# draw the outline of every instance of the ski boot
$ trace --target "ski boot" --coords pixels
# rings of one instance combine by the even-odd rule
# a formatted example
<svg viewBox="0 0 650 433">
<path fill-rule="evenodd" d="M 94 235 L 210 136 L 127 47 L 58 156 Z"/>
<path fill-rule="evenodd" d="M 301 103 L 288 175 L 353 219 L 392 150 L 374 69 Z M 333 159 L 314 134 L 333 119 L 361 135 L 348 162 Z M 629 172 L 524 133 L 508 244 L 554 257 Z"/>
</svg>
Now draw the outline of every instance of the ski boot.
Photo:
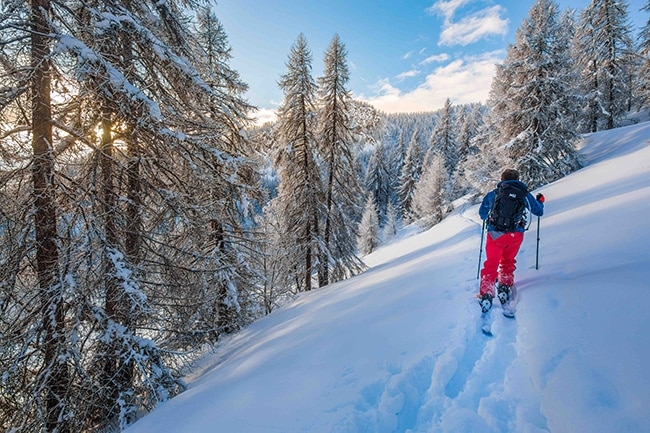
<svg viewBox="0 0 650 433">
<path fill-rule="evenodd" d="M 479 305 L 480 303 L 482 313 L 486 313 L 491 309 L 492 305 L 493 295 L 489 293 L 486 293 L 482 295 L 477 296 L 479 297 Z"/>
<path fill-rule="evenodd" d="M 511 291 L 511 285 L 499 284 L 497 287 L 497 296 L 502 305 L 507 303 L 510 299 Z"/>
</svg>

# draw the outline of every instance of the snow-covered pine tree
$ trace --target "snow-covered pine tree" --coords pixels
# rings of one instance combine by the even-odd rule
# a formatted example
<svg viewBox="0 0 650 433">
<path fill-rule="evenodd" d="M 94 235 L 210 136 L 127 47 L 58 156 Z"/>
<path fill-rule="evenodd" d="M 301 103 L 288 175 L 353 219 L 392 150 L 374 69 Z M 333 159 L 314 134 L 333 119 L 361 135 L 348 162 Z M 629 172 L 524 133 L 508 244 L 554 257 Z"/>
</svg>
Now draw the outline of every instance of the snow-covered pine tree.
<svg viewBox="0 0 650 433">
<path fill-rule="evenodd" d="M 390 169 L 390 159 L 386 148 L 382 141 L 378 141 L 375 146 L 367 167 L 365 178 L 365 188 L 373 195 L 379 217 L 380 223 L 384 222 L 388 204 L 391 198 Z"/>
<path fill-rule="evenodd" d="M 649 17 L 646 24 L 641 30 L 639 36 L 639 40 L 640 67 L 637 74 L 636 74 L 638 98 L 640 107 L 650 107 L 650 19 Z M 648 0 L 642 10 L 648 12 L 650 15 L 650 0 Z"/>
<path fill-rule="evenodd" d="M 630 84 L 629 80 L 630 68 L 629 57 L 633 50 L 626 0 L 592 0 L 588 7 L 581 14 L 575 36 L 575 44 L 574 51 L 577 55 L 576 64 L 578 69 L 583 102 L 583 117 L 582 128 L 583 132 L 594 132 L 604 129 L 612 129 L 629 106 Z"/>
<path fill-rule="evenodd" d="M 399 193 L 400 183 L 400 177 L 407 151 L 407 144 L 405 140 L 404 131 L 400 129 L 397 135 L 396 142 L 392 146 L 388 144 L 386 148 L 388 156 L 388 160 L 387 164 L 388 168 L 388 180 L 390 188 L 390 198 L 389 202 L 393 207 L 393 209 L 396 213 L 394 218 L 399 219 L 399 210 L 401 201 Z M 389 143 L 389 137 L 387 132 L 388 128 L 385 128 L 385 132 L 380 140 Z"/>
<path fill-rule="evenodd" d="M 537 0 L 530 10 L 529 15 L 517 30 L 515 43 L 509 46 L 504 63 L 499 65 L 493 82 L 488 103 L 491 109 L 491 146 L 502 146 L 511 167 L 519 170 L 522 180 L 532 188 L 555 180 L 580 167 L 575 147 L 574 112 L 575 102 L 571 95 L 574 81 L 567 37 L 570 30 L 561 25 L 557 4 L 550 0 Z"/>
<path fill-rule="evenodd" d="M 463 164 L 469 155 L 476 153 L 477 149 L 474 141 L 484 124 L 484 118 L 487 107 L 480 103 L 464 105 L 458 120 L 458 142 L 459 164 Z"/>
<path fill-rule="evenodd" d="M 351 96 L 346 87 L 349 77 L 349 70 L 347 64 L 347 53 L 338 35 L 335 35 L 324 55 L 324 69 L 323 76 L 319 78 L 318 120 L 319 124 L 318 140 L 324 175 L 325 212 L 323 216 L 323 229 L 322 233 L 324 250 L 320 256 L 318 274 L 320 287 L 354 275 L 363 269 L 363 264 L 356 255 L 356 227 L 362 211 L 360 202 L 362 196 L 356 161 L 356 153 L 351 132 L 350 111 Z"/>
<path fill-rule="evenodd" d="M 440 118 L 429 138 L 429 149 L 434 149 L 443 159 L 446 171 L 451 174 L 455 171 L 459 158 L 459 145 L 457 139 L 457 129 L 452 106 L 450 99 L 447 98 L 443 107 L 439 112 Z"/>
<path fill-rule="evenodd" d="M 413 194 L 412 203 L 413 212 L 418 221 L 426 230 L 441 221 L 448 212 L 449 206 L 448 192 L 449 180 L 447 169 L 445 167 L 445 158 L 436 151 L 431 148 L 426 158 L 429 162 L 423 169 L 422 175 L 417 183 Z"/>
<path fill-rule="evenodd" d="M 383 228 L 383 236 L 384 242 L 392 238 L 397 234 L 398 226 L 398 217 L 396 209 L 392 201 L 389 201 L 386 214 L 386 219 Z"/>
<path fill-rule="evenodd" d="M 479 152 L 477 141 L 480 132 L 484 125 L 484 118 L 487 107 L 481 103 L 477 103 L 463 106 L 458 118 L 458 149 L 459 159 L 456 171 L 452 175 L 453 181 L 452 185 L 451 198 L 453 200 L 463 195 L 472 190 L 471 174 L 472 170 L 470 169 L 468 161 Z"/>
<path fill-rule="evenodd" d="M 458 141 L 458 136 L 459 130 L 456 112 L 448 97 L 442 109 L 438 110 L 440 118 L 429 138 L 429 151 L 434 150 L 443 158 L 445 169 L 447 173 L 450 192 L 456 189 L 456 182 L 458 166 L 460 158 L 460 145 Z M 425 164 L 429 163 L 425 157 Z"/>
<path fill-rule="evenodd" d="M 394 158 L 392 158 L 396 168 L 397 168 L 396 174 L 399 175 L 399 170 L 401 167 L 406 156 L 407 150 L 407 145 L 406 141 L 404 137 L 404 131 L 400 129 L 395 146 L 394 153 Z"/>
<path fill-rule="evenodd" d="M 316 85 L 311 75 L 312 59 L 305 36 L 301 33 L 291 49 L 287 65 L 287 73 L 283 75 L 279 84 L 284 93 L 284 100 L 278 111 L 278 122 L 276 131 L 279 147 L 276 159 L 276 166 L 280 180 L 277 200 L 280 223 L 283 225 L 284 239 L 291 239 L 292 248 L 287 250 L 287 263 L 286 272 L 293 274 L 298 290 L 311 290 L 313 276 L 321 248 L 325 243 L 319 232 L 319 219 L 324 213 L 322 183 L 320 171 L 316 163 L 317 152 L 315 138 L 315 107 Z"/>
<path fill-rule="evenodd" d="M 511 163 L 502 147 L 493 145 L 499 141 L 494 138 L 494 129 L 489 127 L 496 122 L 492 112 L 488 110 L 485 115 L 485 123 L 476 136 L 473 141 L 474 146 L 478 149 L 476 153 L 470 154 L 463 166 L 464 173 L 463 180 L 467 186 L 468 192 L 473 194 L 475 198 L 480 199 L 488 192 L 492 190 L 499 179 L 501 173 L 504 168 L 509 167 Z"/>
<path fill-rule="evenodd" d="M 358 229 L 358 236 L 357 240 L 358 250 L 361 255 L 367 255 L 374 251 L 378 246 L 380 242 L 380 231 L 377 207 L 372 193 L 370 193 L 367 198 L 363 213 Z"/>
<path fill-rule="evenodd" d="M 401 168 L 399 179 L 398 195 L 400 200 L 400 211 L 402 218 L 406 221 L 410 221 L 412 208 L 411 203 L 412 198 L 415 187 L 421 175 L 422 155 L 422 151 L 418 142 L 418 130 L 415 130 L 412 136 L 407 149 L 405 158 Z"/>
</svg>

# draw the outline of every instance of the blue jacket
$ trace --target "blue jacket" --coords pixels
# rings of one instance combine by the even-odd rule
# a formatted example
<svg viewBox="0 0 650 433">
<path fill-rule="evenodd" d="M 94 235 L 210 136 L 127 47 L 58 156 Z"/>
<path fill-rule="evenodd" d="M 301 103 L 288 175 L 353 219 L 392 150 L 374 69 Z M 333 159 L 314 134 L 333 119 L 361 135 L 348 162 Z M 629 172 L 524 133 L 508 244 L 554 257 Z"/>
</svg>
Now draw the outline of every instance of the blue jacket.
<svg viewBox="0 0 650 433">
<path fill-rule="evenodd" d="M 493 204 L 496 192 L 496 189 L 487 194 L 483 199 L 482 203 L 479 209 L 479 215 L 482 220 L 486 220 Z M 536 199 L 530 192 L 527 195 L 526 205 L 528 209 L 534 215 L 539 216 L 543 216 L 544 204 Z M 499 183 L 497 187 L 502 183 L 517 183 L 527 188 L 527 186 L 522 182 L 518 180 L 507 180 Z M 525 228 L 518 228 L 514 231 L 523 232 L 527 229 Z M 488 225 L 487 228 L 488 231 L 495 231 L 492 226 Z"/>
</svg>

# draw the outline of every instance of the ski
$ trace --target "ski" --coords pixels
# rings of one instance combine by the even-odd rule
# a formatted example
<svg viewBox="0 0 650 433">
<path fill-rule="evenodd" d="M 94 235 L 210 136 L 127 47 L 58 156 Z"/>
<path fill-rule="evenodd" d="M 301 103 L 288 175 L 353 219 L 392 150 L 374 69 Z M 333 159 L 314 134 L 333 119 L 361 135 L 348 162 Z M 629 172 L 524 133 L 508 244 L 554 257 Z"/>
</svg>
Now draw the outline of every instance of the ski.
<svg viewBox="0 0 650 433">
<path fill-rule="evenodd" d="M 493 336 L 491 329 L 493 318 L 492 313 L 492 309 L 491 309 L 484 313 L 481 313 L 480 320 L 480 324 L 481 332 L 485 335 L 491 337 Z"/>
<path fill-rule="evenodd" d="M 505 318 L 515 319 L 517 299 L 516 287 L 514 285 L 510 290 L 510 295 L 508 301 L 502 305 L 502 312 Z"/>
<path fill-rule="evenodd" d="M 482 333 L 488 336 L 492 336 L 491 328 L 492 320 L 492 315 L 491 313 L 492 309 L 493 297 L 488 295 L 476 295 L 479 299 L 479 305 L 481 309 L 480 326 Z"/>
</svg>

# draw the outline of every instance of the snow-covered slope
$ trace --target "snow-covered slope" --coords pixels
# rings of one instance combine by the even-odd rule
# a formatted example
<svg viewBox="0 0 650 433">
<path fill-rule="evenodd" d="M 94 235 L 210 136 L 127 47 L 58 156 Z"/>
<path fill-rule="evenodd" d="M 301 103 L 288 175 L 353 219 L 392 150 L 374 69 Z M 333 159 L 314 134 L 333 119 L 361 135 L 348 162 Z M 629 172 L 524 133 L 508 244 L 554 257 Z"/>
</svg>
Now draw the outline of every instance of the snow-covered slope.
<svg viewBox="0 0 650 433">
<path fill-rule="evenodd" d="M 481 228 L 476 205 L 457 212 L 429 231 L 394 241 L 366 258 L 370 270 L 354 278 L 307 294 L 223 342 L 188 378 L 189 389 L 134 424 L 127 432 L 226 432 L 230 433 L 353 432 L 555 432 L 650 432 L 650 121 L 589 136 L 582 152 L 589 166 L 540 190 L 547 198 L 540 234 L 540 270 L 535 270 L 536 220 L 528 233 L 519 256 L 516 275 L 520 296 L 516 321 L 496 315 L 492 339 L 481 334 L 478 324 L 479 308 L 474 298 Z"/>
</svg>

